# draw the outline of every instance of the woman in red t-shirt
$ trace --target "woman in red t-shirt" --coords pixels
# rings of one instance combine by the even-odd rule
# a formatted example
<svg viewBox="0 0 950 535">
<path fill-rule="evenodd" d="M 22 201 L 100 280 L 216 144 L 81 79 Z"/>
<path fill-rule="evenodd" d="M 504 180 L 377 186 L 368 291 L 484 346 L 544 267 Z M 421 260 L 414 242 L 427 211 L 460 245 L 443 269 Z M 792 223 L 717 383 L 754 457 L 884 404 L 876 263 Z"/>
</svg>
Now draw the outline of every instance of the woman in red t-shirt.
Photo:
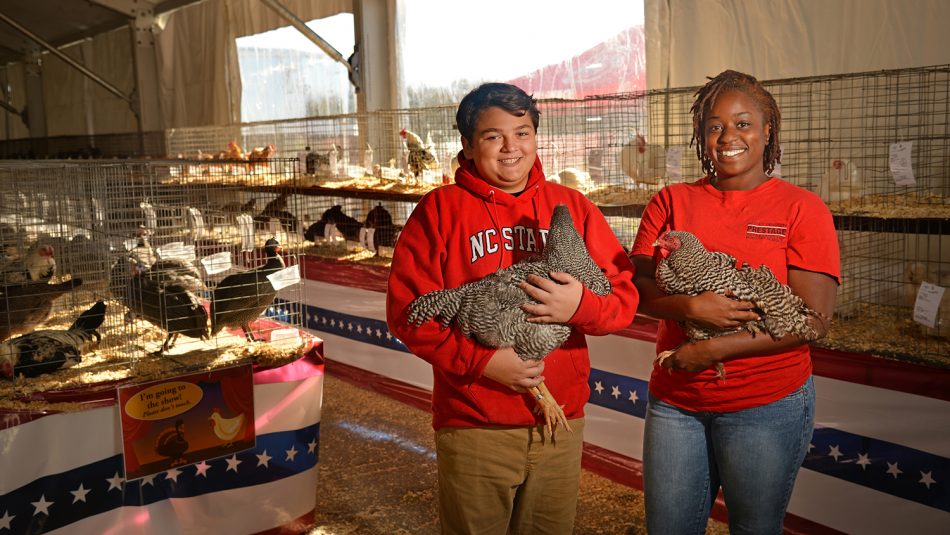
<svg viewBox="0 0 950 535">
<path fill-rule="evenodd" d="M 671 185 L 656 194 L 645 210 L 632 250 L 641 311 L 661 319 L 656 351 L 675 350 L 671 356 L 655 366 L 651 379 L 644 440 L 644 478 L 647 524 L 649 533 L 704 533 L 711 505 L 721 485 L 725 494 L 731 533 L 781 533 L 784 515 L 797 473 L 809 446 L 814 420 L 815 398 L 809 350 L 804 340 L 791 334 L 778 340 L 744 331 L 700 341 L 687 341 L 677 322 L 690 321 L 706 327 L 731 329 L 758 317 L 751 304 L 708 292 L 695 296 L 665 295 L 653 280 L 659 253 L 653 244 L 665 230 L 687 230 L 696 235 L 708 250 L 725 252 L 752 266 L 766 265 L 818 314 L 811 323 L 820 337 L 825 335 L 833 311 L 840 269 L 837 239 L 830 212 L 816 195 L 768 175 L 779 161 L 780 112 L 773 97 L 753 76 L 725 70 L 699 90 L 691 110 L 698 157 L 707 176 L 695 182 Z M 715 368 L 722 363 L 728 373 L 722 381 Z"/>
</svg>

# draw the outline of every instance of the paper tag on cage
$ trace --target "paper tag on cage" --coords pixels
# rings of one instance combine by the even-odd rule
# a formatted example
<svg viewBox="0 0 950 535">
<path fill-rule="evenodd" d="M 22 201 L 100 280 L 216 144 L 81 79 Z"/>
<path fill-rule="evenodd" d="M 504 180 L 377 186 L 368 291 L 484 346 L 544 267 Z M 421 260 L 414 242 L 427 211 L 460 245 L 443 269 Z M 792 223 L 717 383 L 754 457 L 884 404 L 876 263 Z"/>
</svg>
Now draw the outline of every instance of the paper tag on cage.
<svg viewBox="0 0 950 535">
<path fill-rule="evenodd" d="M 303 175 L 308 174 L 306 167 L 307 152 L 297 152 L 296 154 L 297 158 L 296 165 L 298 175 Z"/>
<path fill-rule="evenodd" d="M 330 240 L 337 236 L 338 234 L 335 223 L 326 223 L 324 227 L 324 240 Z"/>
<path fill-rule="evenodd" d="M 200 261 L 204 267 L 206 272 L 209 276 L 227 271 L 232 268 L 232 257 L 230 251 L 224 251 L 203 257 Z"/>
<path fill-rule="evenodd" d="M 918 290 L 914 311 L 913 320 L 930 328 L 935 328 L 937 319 L 938 311 L 946 288 L 926 282 L 922 282 Z"/>
<path fill-rule="evenodd" d="M 266 276 L 267 277 L 276 291 L 300 282 L 299 265 L 294 265 L 289 267 Z"/>
<path fill-rule="evenodd" d="M 916 180 L 914 174 L 912 163 L 912 142 L 900 142 L 891 144 L 889 148 L 889 168 L 896 184 L 900 186 L 912 186 L 916 185 Z"/>
<path fill-rule="evenodd" d="M 372 227 L 368 228 L 364 226 L 360 228 L 360 244 L 363 248 L 371 251 L 375 250 L 374 237 L 376 229 Z"/>
<path fill-rule="evenodd" d="M 672 146 L 667 149 L 666 158 L 666 173 L 668 182 L 678 182 L 682 181 L 682 166 L 683 146 Z"/>
<path fill-rule="evenodd" d="M 252 216 L 246 213 L 240 215 L 236 218 L 238 223 L 241 242 L 241 251 L 248 252 L 253 250 L 255 245 L 254 234 L 254 222 Z"/>
<path fill-rule="evenodd" d="M 282 328 L 280 329 L 275 329 L 270 332 L 270 342 L 294 342 L 298 345 L 301 338 L 299 329 L 293 328 Z"/>
<path fill-rule="evenodd" d="M 136 239 L 127 239 L 123 241 L 124 248 L 125 246 L 126 251 L 131 251 L 137 246 L 138 242 Z"/>
<path fill-rule="evenodd" d="M 197 208 L 189 207 L 186 212 L 188 226 L 192 233 L 194 240 L 201 240 L 204 234 L 204 223 L 203 216 Z"/>
<path fill-rule="evenodd" d="M 159 258 L 164 260 L 169 259 L 178 259 L 187 262 L 193 262 L 196 258 L 195 246 L 188 246 L 181 242 L 174 242 L 156 248 L 156 252 Z"/>
<path fill-rule="evenodd" d="M 104 212 L 101 201 L 97 198 L 93 197 L 92 200 L 94 215 L 96 222 L 103 222 L 105 219 Z"/>
<path fill-rule="evenodd" d="M 153 230 L 157 229 L 157 214 L 154 208 L 151 204 L 144 200 L 140 205 L 143 212 L 145 223 L 145 227 L 149 229 Z"/>
</svg>

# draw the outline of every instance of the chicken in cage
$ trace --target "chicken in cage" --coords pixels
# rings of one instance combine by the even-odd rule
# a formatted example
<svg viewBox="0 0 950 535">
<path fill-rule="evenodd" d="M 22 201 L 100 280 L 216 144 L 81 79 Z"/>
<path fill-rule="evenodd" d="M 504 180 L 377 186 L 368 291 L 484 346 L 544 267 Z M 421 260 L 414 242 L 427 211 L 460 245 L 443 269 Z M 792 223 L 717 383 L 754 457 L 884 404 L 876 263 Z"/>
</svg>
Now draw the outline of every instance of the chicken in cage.
<svg viewBox="0 0 950 535">
<path fill-rule="evenodd" d="M 270 160 L 222 167 L 218 161 L 83 162 L 76 165 L 51 162 L 0 163 L 0 249 L 0 374 L 14 380 L 0 383 L 0 397 L 14 398 L 35 391 L 79 387 L 95 383 L 167 377 L 188 370 L 208 369 L 250 358 L 273 366 L 301 356 L 306 344 L 297 331 L 301 324 L 299 255 L 301 231 L 295 217 L 298 207 L 294 160 Z M 187 166 L 206 180 L 182 182 L 169 179 L 183 176 Z M 282 177 L 278 186 L 266 180 L 261 167 Z M 241 202 L 237 210 L 230 207 L 231 202 Z"/>
</svg>

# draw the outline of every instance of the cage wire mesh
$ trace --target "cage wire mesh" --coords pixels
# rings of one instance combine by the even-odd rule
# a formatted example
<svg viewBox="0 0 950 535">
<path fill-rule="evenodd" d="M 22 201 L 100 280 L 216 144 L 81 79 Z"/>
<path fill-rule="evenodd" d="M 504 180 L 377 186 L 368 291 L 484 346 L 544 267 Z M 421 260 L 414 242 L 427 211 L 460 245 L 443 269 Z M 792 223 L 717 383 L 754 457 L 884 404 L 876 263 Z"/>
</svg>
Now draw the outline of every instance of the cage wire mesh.
<svg viewBox="0 0 950 535">
<path fill-rule="evenodd" d="M 259 162 L 148 161 L 0 162 L 0 243 L 3 249 L 0 291 L 0 365 L 10 364 L 15 375 L 33 376 L 56 367 L 23 350 L 31 332 L 41 329 L 69 330 L 76 319 L 100 300 L 107 306 L 101 327 L 88 326 L 89 334 L 68 351 L 85 350 L 74 366 L 50 379 L 59 388 L 131 377 L 146 378 L 214 367 L 246 358 L 265 365 L 297 358 L 305 346 L 298 333 L 301 322 L 298 260 L 302 229 L 294 213 L 300 212 L 295 159 L 272 159 Z M 277 260 L 270 260 L 266 241 L 273 238 L 280 247 Z M 20 380 L 2 387 L 17 390 L 41 387 Z"/>
<path fill-rule="evenodd" d="M 782 113 L 781 164 L 772 174 L 818 194 L 833 212 L 842 252 L 842 283 L 832 333 L 823 343 L 832 347 L 947 363 L 950 314 L 948 291 L 931 328 L 913 319 L 917 293 L 924 283 L 950 287 L 950 134 L 950 66 L 940 66 L 763 82 L 775 97 Z M 147 165 L 147 179 L 133 173 L 116 180 L 130 190 L 96 192 L 124 196 L 120 201 L 101 196 L 107 221 L 127 220 L 109 233 L 131 240 L 141 222 L 143 198 L 153 202 L 158 222 L 152 241 L 171 242 L 185 223 L 181 209 L 192 205 L 203 212 L 210 242 L 227 242 L 240 213 L 261 216 L 268 204 L 290 188 L 283 213 L 271 219 L 270 229 L 287 234 L 292 220 L 300 253 L 385 263 L 404 221 L 423 194 L 452 180 L 461 146 L 455 123 L 456 105 L 210 127 L 166 130 L 163 144 L 169 157 L 180 160 Z M 667 184 L 698 179 L 702 173 L 692 140 L 691 108 L 697 86 L 565 100 L 540 100 L 539 154 L 548 178 L 584 192 L 602 210 L 623 245 L 631 246 L 643 209 L 653 194 Z M 899 142 L 909 149 L 913 180 L 896 180 L 891 152 Z M 29 195 L 32 214 L 56 204 L 59 192 Z M 37 226 L 29 220 L 14 228 Z"/>
</svg>

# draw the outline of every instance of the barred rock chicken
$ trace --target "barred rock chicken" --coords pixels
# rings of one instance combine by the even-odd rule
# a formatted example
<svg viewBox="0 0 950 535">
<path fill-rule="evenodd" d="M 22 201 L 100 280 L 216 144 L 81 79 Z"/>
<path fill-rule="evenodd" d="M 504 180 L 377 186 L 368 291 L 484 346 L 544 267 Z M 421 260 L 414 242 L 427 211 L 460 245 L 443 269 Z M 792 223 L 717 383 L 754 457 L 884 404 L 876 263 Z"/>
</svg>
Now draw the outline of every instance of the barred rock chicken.
<svg viewBox="0 0 950 535">
<path fill-rule="evenodd" d="M 694 296 L 708 291 L 753 303 L 761 319 L 748 322 L 737 330 L 708 329 L 687 321 L 684 326 L 688 340 L 701 340 L 736 332 L 743 329 L 755 334 L 765 332 L 777 340 L 789 334 L 797 335 L 807 342 L 818 338 L 818 334 L 809 322 L 809 318 L 820 314 L 808 307 L 788 286 L 781 283 L 765 264 L 753 269 L 747 264 L 737 269 L 735 258 L 723 252 L 708 252 L 695 235 L 685 231 L 666 231 L 654 245 L 661 247 L 663 259 L 658 263 L 655 276 L 658 288 L 666 294 L 684 294 Z M 673 354 L 674 350 L 661 353 L 658 357 L 659 363 Z M 724 365 L 719 364 L 717 368 L 721 379 L 725 377 Z"/>
<path fill-rule="evenodd" d="M 241 327 L 248 341 L 257 341 L 248 324 L 257 318 L 270 306 L 277 295 L 277 291 L 267 277 L 285 267 L 285 263 L 280 255 L 281 247 L 276 239 L 272 238 L 265 243 L 265 251 L 267 258 L 265 264 L 254 269 L 229 275 L 219 282 L 212 292 L 211 311 L 211 335 L 215 335 L 225 327 Z"/>
<path fill-rule="evenodd" d="M 28 377 L 34 377 L 76 364 L 80 361 L 85 346 L 94 339 L 98 342 L 101 338 L 97 330 L 104 321 L 106 306 L 101 299 L 78 317 L 68 330 L 47 329 L 34 331 L 19 337 L 0 343 L 0 374 L 10 377 L 21 375 Z"/>
<path fill-rule="evenodd" d="M 434 170 L 439 168 L 439 163 L 428 147 L 423 142 L 419 136 L 403 127 L 399 134 L 404 139 L 409 152 L 408 157 L 408 167 L 411 174 L 418 180 L 422 175 L 424 169 Z"/>
<path fill-rule="evenodd" d="M 429 292 L 415 299 L 409 306 L 409 322 L 417 326 L 430 319 L 436 319 L 446 326 L 453 322 L 460 327 L 464 334 L 487 346 L 496 348 L 513 347 L 518 356 L 525 360 L 540 360 L 566 341 L 572 329 L 565 324 L 539 324 L 527 322 L 528 314 L 520 308 L 533 300 L 518 286 L 531 274 L 550 279 L 550 272 L 561 271 L 569 273 L 597 295 L 607 295 L 611 290 L 610 282 L 591 258 L 585 244 L 574 227 L 568 207 L 561 205 L 555 208 L 545 246 L 540 259 L 531 259 L 500 270 L 477 281 L 454 288 Z M 559 423 L 570 429 L 563 411 L 545 385 L 541 384 L 529 390 L 538 402 L 538 411 L 543 413 L 548 430 L 552 433 Z"/>
</svg>

